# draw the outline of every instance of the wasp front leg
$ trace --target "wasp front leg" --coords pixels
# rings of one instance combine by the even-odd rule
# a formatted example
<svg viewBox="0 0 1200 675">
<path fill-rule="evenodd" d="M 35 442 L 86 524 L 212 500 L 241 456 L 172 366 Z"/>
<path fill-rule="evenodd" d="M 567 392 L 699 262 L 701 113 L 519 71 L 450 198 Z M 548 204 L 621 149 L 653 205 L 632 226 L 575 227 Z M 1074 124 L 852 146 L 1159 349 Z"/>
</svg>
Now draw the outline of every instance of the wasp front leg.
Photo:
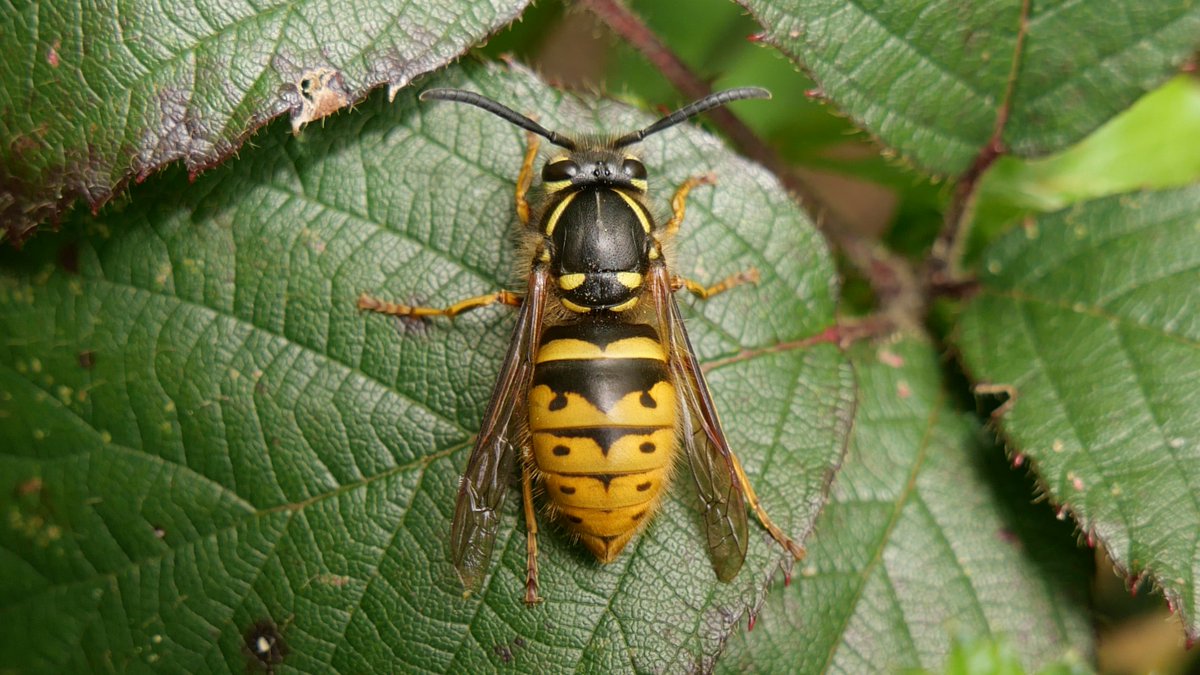
<svg viewBox="0 0 1200 675">
<path fill-rule="evenodd" d="M 510 291 L 501 290 L 493 293 L 468 298 L 443 308 L 420 306 L 414 306 L 382 300 L 364 292 L 359 297 L 357 303 L 358 309 L 394 316 L 409 318 L 443 316 L 452 318 L 462 313 L 498 303 L 519 308 L 522 302 L 522 297 Z"/>
<path fill-rule="evenodd" d="M 534 165 L 539 146 L 539 138 L 531 132 L 527 132 L 527 148 L 517 180 L 515 191 L 515 200 L 517 215 L 523 227 L 528 225 L 531 211 L 527 198 L 527 194 L 532 182 L 534 174 Z"/>
<path fill-rule="evenodd" d="M 703 175 L 690 177 L 677 189 L 671 200 L 672 212 L 672 217 L 665 225 L 666 235 L 675 235 L 682 223 L 686 209 L 686 200 L 691 190 L 697 186 L 715 184 L 716 180 L 712 173 Z"/>
</svg>

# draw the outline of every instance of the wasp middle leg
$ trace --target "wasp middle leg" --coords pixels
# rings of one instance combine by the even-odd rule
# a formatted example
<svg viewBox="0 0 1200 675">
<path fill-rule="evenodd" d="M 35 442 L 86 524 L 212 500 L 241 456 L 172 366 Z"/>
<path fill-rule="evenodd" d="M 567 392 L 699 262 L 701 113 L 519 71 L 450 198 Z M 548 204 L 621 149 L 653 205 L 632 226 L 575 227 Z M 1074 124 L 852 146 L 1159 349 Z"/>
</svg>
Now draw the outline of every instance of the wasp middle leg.
<svg viewBox="0 0 1200 675">
<path fill-rule="evenodd" d="M 685 287 L 689 292 L 701 299 L 707 299 L 741 285 L 749 283 L 757 284 L 760 279 L 760 274 L 756 268 L 751 268 L 730 276 L 711 286 L 706 286 L 691 279 L 679 276 L 673 276 L 671 280 L 672 290 L 676 291 Z"/>
<path fill-rule="evenodd" d="M 500 304 L 517 307 L 522 304 L 522 297 L 510 291 L 502 290 L 488 294 L 468 298 L 443 308 L 420 306 L 414 306 L 382 300 L 363 292 L 357 300 L 357 309 L 380 313 L 393 316 L 414 318 L 421 317 L 444 316 L 452 318 L 462 313 L 494 304 Z"/>
<path fill-rule="evenodd" d="M 806 554 L 805 549 L 790 538 L 772 521 L 764 509 L 743 468 L 740 461 L 735 454 L 730 453 L 734 469 L 743 493 L 755 515 L 763 526 L 779 544 L 792 554 L 795 559 L 802 559 Z"/>
</svg>

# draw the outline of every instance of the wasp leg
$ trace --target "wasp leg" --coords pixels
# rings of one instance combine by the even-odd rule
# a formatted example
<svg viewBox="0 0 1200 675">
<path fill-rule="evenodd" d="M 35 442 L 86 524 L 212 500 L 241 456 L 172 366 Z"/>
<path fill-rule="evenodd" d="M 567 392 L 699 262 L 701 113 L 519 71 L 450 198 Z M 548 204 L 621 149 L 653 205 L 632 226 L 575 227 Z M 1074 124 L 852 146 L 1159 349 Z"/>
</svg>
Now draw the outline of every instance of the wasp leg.
<svg viewBox="0 0 1200 675">
<path fill-rule="evenodd" d="M 674 235 L 682 223 L 686 209 L 686 200 L 691 190 L 696 186 L 714 184 L 716 180 L 714 174 L 707 174 L 700 176 L 694 176 L 687 179 L 676 191 L 671 201 L 673 215 L 665 226 L 666 234 Z"/>
<path fill-rule="evenodd" d="M 772 537 L 798 560 L 803 559 L 806 554 L 805 549 L 790 538 L 771 520 L 760 502 L 739 460 L 734 453 L 729 453 L 744 495 L 763 527 L 770 533 Z"/>
<path fill-rule="evenodd" d="M 750 268 L 729 277 L 711 286 L 706 287 L 693 280 L 677 276 L 672 277 L 672 290 L 676 291 L 685 287 L 689 292 L 701 299 L 707 299 L 741 285 L 748 283 L 757 284 L 760 279 L 759 271 L 755 268 Z"/>
<path fill-rule="evenodd" d="M 506 289 L 466 299 L 444 308 L 413 306 L 378 299 L 364 292 L 358 297 L 357 309 L 401 317 L 420 317 L 439 316 L 454 317 L 461 313 L 498 303 L 518 308 L 522 302 L 522 297 Z"/>
<path fill-rule="evenodd" d="M 530 217 L 530 208 L 526 196 L 533 179 L 534 165 L 540 142 L 538 137 L 531 132 L 527 132 L 528 145 L 516 183 L 515 194 L 516 211 L 522 225 L 528 225 Z"/>
<path fill-rule="evenodd" d="M 537 594 L 538 581 L 537 558 L 537 535 L 538 529 L 534 507 L 532 491 L 532 477 L 531 458 L 527 457 L 522 461 L 522 480 L 524 503 L 524 508 L 527 530 L 527 574 L 525 604 L 534 605 L 541 601 Z"/>
</svg>

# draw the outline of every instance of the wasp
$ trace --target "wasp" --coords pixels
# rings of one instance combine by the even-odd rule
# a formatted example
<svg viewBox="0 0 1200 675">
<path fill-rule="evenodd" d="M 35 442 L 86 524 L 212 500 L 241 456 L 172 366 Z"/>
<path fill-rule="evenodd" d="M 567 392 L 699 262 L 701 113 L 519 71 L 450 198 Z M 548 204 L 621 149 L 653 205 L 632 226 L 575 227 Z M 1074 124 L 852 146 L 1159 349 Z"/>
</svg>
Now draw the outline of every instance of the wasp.
<svg viewBox="0 0 1200 675">
<path fill-rule="evenodd" d="M 451 560 L 468 594 L 480 586 L 488 567 L 510 478 L 519 466 L 527 531 L 526 603 L 538 603 L 536 487 L 544 492 L 550 513 L 603 563 L 612 562 L 657 510 L 677 464 L 686 463 L 698 487 L 709 554 L 719 580 L 730 581 L 744 564 L 748 540 L 747 501 L 766 531 L 798 559 L 805 551 L 770 520 L 727 440 L 681 317 L 674 293 L 684 288 L 702 300 L 758 278 L 753 269 L 708 286 L 672 273 L 666 254 L 683 221 L 689 191 L 712 180 L 711 176 L 690 177 L 674 192 L 670 219 L 659 223 L 648 204 L 648 170 L 628 147 L 703 112 L 740 99 L 770 98 L 761 88 L 730 89 L 704 97 L 635 132 L 613 138 L 572 138 L 551 130 L 495 101 L 468 90 L 438 88 L 424 91 L 419 99 L 469 103 L 526 130 L 529 142 L 516 183 L 515 196 L 527 282 L 523 295 L 504 289 L 439 308 L 404 305 L 362 294 L 358 308 L 400 317 L 450 317 L 496 303 L 520 308 L 516 326 L 458 491 L 449 547 Z M 530 192 L 541 137 L 560 149 L 542 165 L 540 190 Z"/>
</svg>

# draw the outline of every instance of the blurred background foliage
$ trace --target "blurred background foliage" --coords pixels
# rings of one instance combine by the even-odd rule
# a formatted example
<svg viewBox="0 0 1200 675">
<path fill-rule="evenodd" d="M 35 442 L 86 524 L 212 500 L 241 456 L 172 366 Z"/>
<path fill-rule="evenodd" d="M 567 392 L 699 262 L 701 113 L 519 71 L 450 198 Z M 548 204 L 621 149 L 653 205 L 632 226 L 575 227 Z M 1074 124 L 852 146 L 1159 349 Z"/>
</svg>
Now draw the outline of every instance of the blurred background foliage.
<svg viewBox="0 0 1200 675">
<path fill-rule="evenodd" d="M 726 0 L 631 0 L 626 4 L 696 73 L 716 89 L 741 86 L 765 86 L 774 92 L 774 105 L 738 108 L 739 118 L 794 166 L 837 213 L 841 225 L 881 242 L 918 264 L 932 244 L 952 196 L 950 183 L 914 170 L 857 128 L 824 99 L 817 85 L 776 51 L 757 43 L 758 25 L 742 8 Z M 972 263 L 989 243 L 1033 214 L 1054 211 L 1077 202 L 1136 189 L 1182 186 L 1200 180 L 1200 156 L 1194 139 L 1200 138 L 1200 79 L 1193 70 L 1172 79 L 1076 145 L 1054 155 L 1028 160 L 1004 155 L 983 177 L 965 263 Z M 476 51 L 491 59 L 510 55 L 536 68 L 547 80 L 565 88 L 643 101 L 666 110 L 688 102 L 661 72 L 587 10 L 563 0 L 542 0 L 523 14 L 522 18 Z M 1179 619 L 1145 582 L 1130 590 L 1099 548 L 1093 598 L 1098 619 L 1098 667 L 1102 673 L 1200 673 L 1200 658 L 1185 643 Z M 1022 673 L 1003 643 L 957 642 L 947 673 Z M 874 306 L 869 288 L 850 266 L 843 264 L 843 312 L 859 316 Z M 1055 672 L 1087 672 L 1082 664 L 1062 664 Z"/>
</svg>

